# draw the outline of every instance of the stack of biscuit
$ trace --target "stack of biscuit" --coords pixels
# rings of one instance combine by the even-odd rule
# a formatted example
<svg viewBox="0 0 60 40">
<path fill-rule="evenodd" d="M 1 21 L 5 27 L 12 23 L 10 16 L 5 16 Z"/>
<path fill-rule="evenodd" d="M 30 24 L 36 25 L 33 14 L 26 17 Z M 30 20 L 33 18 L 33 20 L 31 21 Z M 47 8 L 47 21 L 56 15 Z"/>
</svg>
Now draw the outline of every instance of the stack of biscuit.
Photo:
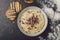
<svg viewBox="0 0 60 40">
<path fill-rule="evenodd" d="M 14 21 L 16 19 L 17 13 L 21 11 L 22 10 L 22 6 L 20 2 L 18 1 L 12 1 L 11 3 L 10 1 L 10 6 L 6 12 L 6 16 L 9 20 Z"/>
</svg>

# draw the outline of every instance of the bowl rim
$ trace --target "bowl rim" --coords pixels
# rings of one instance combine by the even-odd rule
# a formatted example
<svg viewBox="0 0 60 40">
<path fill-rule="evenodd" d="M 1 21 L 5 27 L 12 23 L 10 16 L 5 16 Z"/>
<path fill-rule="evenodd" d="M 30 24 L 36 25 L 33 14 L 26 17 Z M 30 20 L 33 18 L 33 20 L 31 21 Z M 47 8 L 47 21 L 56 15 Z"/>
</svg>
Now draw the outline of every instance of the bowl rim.
<svg viewBox="0 0 60 40">
<path fill-rule="evenodd" d="M 17 19 L 17 25 L 20 31 L 24 34 L 31 37 L 37 36 L 41 34 L 45 31 L 46 28 L 48 23 L 48 19 L 46 14 L 42 11 L 43 10 L 38 7 L 34 6 L 30 6 L 28 7 L 27 7 L 20 12 Z M 42 30 L 39 32 L 35 34 L 29 34 L 23 31 L 24 30 L 20 27 L 19 23 L 19 19 L 21 16 L 20 15 L 25 11 L 29 9 L 30 8 L 35 8 L 36 10 L 36 8 L 41 11 L 45 19 L 45 24 Z"/>
</svg>

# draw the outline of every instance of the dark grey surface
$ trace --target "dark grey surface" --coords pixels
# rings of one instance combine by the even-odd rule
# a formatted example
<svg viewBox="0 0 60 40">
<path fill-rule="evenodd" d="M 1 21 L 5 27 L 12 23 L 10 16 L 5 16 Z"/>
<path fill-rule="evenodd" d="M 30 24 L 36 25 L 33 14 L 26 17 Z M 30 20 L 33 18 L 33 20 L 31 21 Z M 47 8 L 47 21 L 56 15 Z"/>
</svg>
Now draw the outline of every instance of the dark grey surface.
<svg viewBox="0 0 60 40">
<path fill-rule="evenodd" d="M 17 25 L 15 21 L 15 24 L 12 24 L 11 21 L 8 20 L 5 15 L 6 10 L 8 9 L 10 0 L 0 0 L 0 40 L 39 40 L 37 35 L 37 37 L 30 37 L 26 36 L 19 31 L 21 30 L 19 30 Z M 22 1 L 24 0 L 20 0 L 23 6 L 23 8 L 30 6 L 38 6 L 36 3 L 32 4 L 33 5 L 27 4 L 26 4 Z M 48 31 L 43 34 L 40 36 L 46 37 L 47 34 L 48 36 L 47 32 L 51 31 L 46 29 L 50 29 L 49 28 L 45 29 Z M 46 33 L 46 34 L 45 35 L 45 33 Z"/>
</svg>

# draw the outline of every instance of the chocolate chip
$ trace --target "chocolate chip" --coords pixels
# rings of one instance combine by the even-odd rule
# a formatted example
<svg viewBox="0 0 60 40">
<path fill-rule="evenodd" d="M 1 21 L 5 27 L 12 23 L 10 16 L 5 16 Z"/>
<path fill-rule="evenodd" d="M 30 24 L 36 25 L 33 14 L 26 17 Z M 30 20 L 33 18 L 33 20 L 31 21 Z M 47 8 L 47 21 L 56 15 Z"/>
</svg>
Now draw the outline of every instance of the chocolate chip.
<svg viewBox="0 0 60 40">
<path fill-rule="evenodd" d="M 28 29 L 31 30 L 30 26 Z"/>
</svg>

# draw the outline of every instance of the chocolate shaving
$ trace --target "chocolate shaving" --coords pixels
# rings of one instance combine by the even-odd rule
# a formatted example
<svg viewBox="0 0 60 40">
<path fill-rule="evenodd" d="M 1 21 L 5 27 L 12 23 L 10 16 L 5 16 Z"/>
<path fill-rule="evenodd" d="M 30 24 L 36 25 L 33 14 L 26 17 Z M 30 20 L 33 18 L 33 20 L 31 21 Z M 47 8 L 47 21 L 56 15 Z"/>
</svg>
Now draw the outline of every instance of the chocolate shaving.
<svg viewBox="0 0 60 40">
<path fill-rule="evenodd" d="M 38 20 L 38 16 L 35 17 L 33 13 L 33 16 L 31 17 L 27 20 L 29 25 L 31 25 L 32 28 L 35 24 L 39 23 Z"/>
<path fill-rule="evenodd" d="M 31 11 L 28 11 L 28 13 L 31 13 Z"/>
<path fill-rule="evenodd" d="M 22 20 L 22 24 L 26 24 L 23 22 Z"/>
<path fill-rule="evenodd" d="M 36 26 L 35 29 L 37 28 Z"/>
<path fill-rule="evenodd" d="M 23 20 L 25 20 L 24 17 Z"/>
<path fill-rule="evenodd" d="M 18 21 L 21 22 L 21 20 Z"/>
<path fill-rule="evenodd" d="M 31 30 L 30 26 L 28 29 Z"/>
</svg>

